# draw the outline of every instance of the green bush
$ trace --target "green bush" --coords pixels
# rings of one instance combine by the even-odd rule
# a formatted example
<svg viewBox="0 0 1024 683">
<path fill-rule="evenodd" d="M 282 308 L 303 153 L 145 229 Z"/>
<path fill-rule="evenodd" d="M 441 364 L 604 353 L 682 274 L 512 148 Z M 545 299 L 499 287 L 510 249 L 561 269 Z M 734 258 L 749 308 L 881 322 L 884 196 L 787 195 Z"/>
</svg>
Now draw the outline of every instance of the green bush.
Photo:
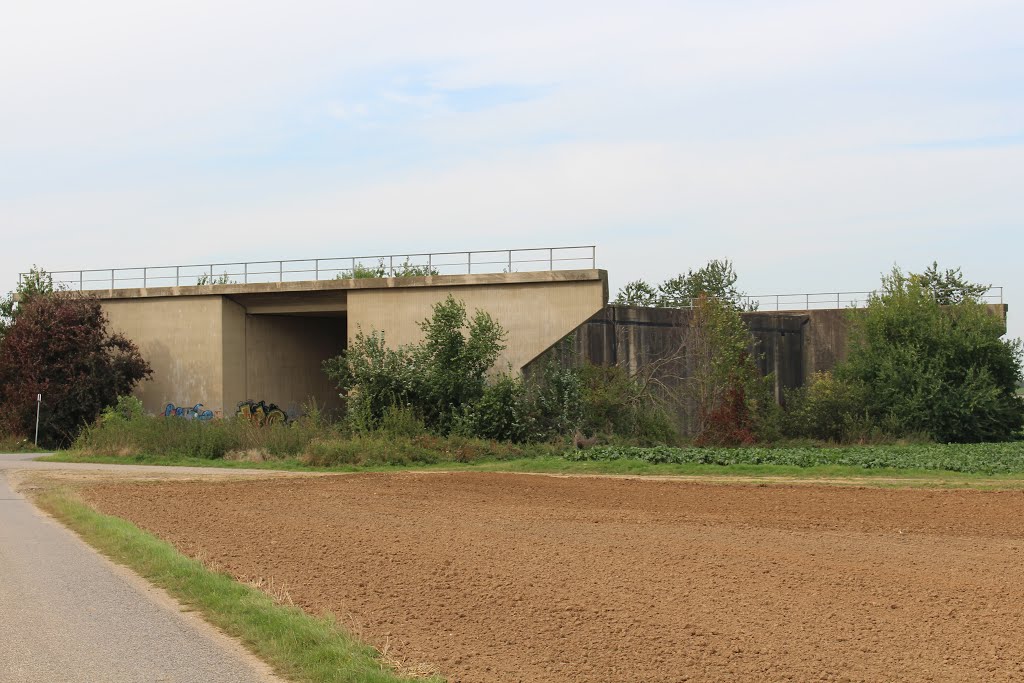
<svg viewBox="0 0 1024 683">
<path fill-rule="evenodd" d="M 115 405 L 106 407 L 101 411 L 100 418 L 102 422 L 108 422 L 118 420 L 127 421 L 140 420 L 144 415 L 144 408 L 141 400 L 133 396 L 118 396 Z"/>
<path fill-rule="evenodd" d="M 545 440 L 574 434 L 583 429 L 586 406 L 584 368 L 564 367 L 553 361 L 544 365 L 539 373 L 532 376 L 526 387 L 526 398 L 532 418 L 532 440 Z"/>
<path fill-rule="evenodd" d="M 1002 319 L 968 292 L 958 294 L 922 276 L 907 276 L 895 267 L 864 311 L 853 312 L 849 358 L 835 370 L 836 378 L 852 386 L 864 385 L 866 393 L 866 414 L 879 427 L 896 435 L 923 433 L 940 442 L 968 442 L 1008 440 L 1024 426 L 1024 404 L 1015 390 L 1022 377 L 1021 342 L 1000 339 L 1006 330 Z"/>
<path fill-rule="evenodd" d="M 838 379 L 831 372 L 814 373 L 807 386 L 786 392 L 786 409 L 782 416 L 781 432 L 783 436 L 791 438 L 806 438 L 838 443 L 844 443 L 864 438 L 871 428 L 871 422 L 867 417 L 867 391 L 863 384 Z"/>
<path fill-rule="evenodd" d="M 454 433 L 465 436 L 519 443 L 531 440 L 535 433 L 535 415 L 528 396 L 525 384 L 521 378 L 502 374 L 486 386 L 480 398 L 471 404 L 465 406 L 455 425 Z"/>
<path fill-rule="evenodd" d="M 346 353 L 324 362 L 324 369 L 346 399 L 349 420 L 357 429 L 370 430 L 378 428 L 387 411 L 394 405 L 411 408 L 431 431 L 441 434 L 449 433 L 462 413 L 484 395 L 487 374 L 504 348 L 504 329 L 488 314 L 479 310 L 470 318 L 463 303 L 450 297 L 435 305 L 430 318 L 419 323 L 424 335 L 423 343 L 389 349 L 382 333 L 372 332 L 368 335 L 360 331 Z"/>
<path fill-rule="evenodd" d="M 400 437 L 416 437 L 427 433 L 426 427 L 422 420 L 418 417 L 413 409 L 409 407 L 400 407 L 392 405 L 385 412 L 381 420 L 379 430 L 382 434 Z"/>
<path fill-rule="evenodd" d="M 644 445 L 677 443 L 679 437 L 675 426 L 665 407 L 658 403 L 640 382 L 622 367 L 586 365 L 578 369 L 581 386 L 581 418 L 580 431 L 589 436 L 599 435 L 611 438 L 618 437 Z"/>
</svg>

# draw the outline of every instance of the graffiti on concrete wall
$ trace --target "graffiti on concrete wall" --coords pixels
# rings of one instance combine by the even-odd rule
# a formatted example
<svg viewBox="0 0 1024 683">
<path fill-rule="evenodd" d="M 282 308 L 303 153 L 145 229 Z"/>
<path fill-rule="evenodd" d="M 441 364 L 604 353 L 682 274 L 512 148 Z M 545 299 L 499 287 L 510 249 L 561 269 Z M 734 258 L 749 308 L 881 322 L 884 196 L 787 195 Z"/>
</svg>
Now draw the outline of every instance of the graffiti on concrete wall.
<svg viewBox="0 0 1024 683">
<path fill-rule="evenodd" d="M 213 419 L 214 415 L 213 411 L 203 408 L 203 404 L 199 403 L 191 407 L 180 407 L 176 406 L 172 403 L 168 403 L 165 408 L 164 413 L 164 417 L 177 417 L 188 420 L 196 420 L 207 421 Z"/>
<path fill-rule="evenodd" d="M 262 401 L 255 402 L 251 400 L 239 402 L 236 416 L 246 418 L 262 425 L 288 422 L 286 413 L 275 404 L 272 403 L 268 404 Z"/>
</svg>

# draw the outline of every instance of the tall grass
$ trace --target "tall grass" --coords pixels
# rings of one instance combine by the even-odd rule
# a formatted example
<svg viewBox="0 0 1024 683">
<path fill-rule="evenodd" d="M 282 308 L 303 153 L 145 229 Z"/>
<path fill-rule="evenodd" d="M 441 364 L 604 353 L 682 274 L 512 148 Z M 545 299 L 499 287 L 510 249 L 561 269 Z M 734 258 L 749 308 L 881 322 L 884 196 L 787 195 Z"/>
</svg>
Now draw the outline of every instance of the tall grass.
<svg viewBox="0 0 1024 683">
<path fill-rule="evenodd" d="M 0 453 L 38 452 L 43 450 L 36 447 L 31 439 L 12 435 L 0 434 Z"/>
<path fill-rule="evenodd" d="M 319 431 L 301 422 L 285 425 L 263 425 L 244 419 L 230 419 L 205 421 L 143 416 L 129 420 L 110 420 L 97 423 L 84 429 L 74 443 L 71 449 L 86 454 L 135 455 L 160 455 L 209 459 L 224 458 L 230 454 L 258 451 L 274 456 L 299 456 Z"/>
<path fill-rule="evenodd" d="M 147 416 L 137 416 L 130 419 L 112 419 L 101 421 L 83 430 L 70 450 L 84 456 L 157 456 L 175 458 L 269 460 L 280 458 L 296 458 L 307 464 L 318 466 L 353 465 L 403 465 L 448 462 L 472 462 L 482 459 L 507 459 L 557 454 L 566 447 L 558 444 L 511 444 L 459 436 L 440 437 L 429 434 L 420 426 L 404 424 L 375 431 L 353 431 L 315 419 L 300 419 L 294 422 L 263 425 L 243 418 L 203 421 Z"/>
</svg>

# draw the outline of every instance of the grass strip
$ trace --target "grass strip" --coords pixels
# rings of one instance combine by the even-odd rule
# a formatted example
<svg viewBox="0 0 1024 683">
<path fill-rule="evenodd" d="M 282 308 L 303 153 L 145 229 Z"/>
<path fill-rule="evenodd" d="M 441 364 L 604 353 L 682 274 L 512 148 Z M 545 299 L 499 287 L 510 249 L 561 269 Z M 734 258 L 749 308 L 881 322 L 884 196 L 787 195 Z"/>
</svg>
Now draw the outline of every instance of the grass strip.
<svg viewBox="0 0 1024 683">
<path fill-rule="evenodd" d="M 210 623 L 239 640 L 253 653 L 268 663 L 281 675 L 293 681 L 316 683 L 388 683 L 443 680 L 405 677 L 385 666 L 374 649 L 357 641 L 329 618 L 310 616 L 298 608 L 279 605 L 263 592 L 235 581 L 227 575 L 210 571 L 199 562 L 181 554 L 171 545 L 119 518 L 98 513 L 66 489 L 53 489 L 37 495 L 37 503 L 77 533 L 92 546 L 113 560 L 128 567 L 154 584 L 166 590 L 184 605 L 198 612 Z"/>
<path fill-rule="evenodd" d="M 916 486 L 950 488 L 1024 488 L 1024 473 L 989 474 L 935 469 L 903 468 L 868 468 L 846 465 L 815 465 L 809 466 L 758 464 L 653 463 L 642 460 L 625 458 L 611 460 L 575 461 L 553 456 L 507 460 L 487 460 L 470 463 L 445 462 L 433 464 L 360 466 L 347 465 L 326 467 L 306 465 L 293 458 L 256 463 L 161 456 L 118 456 L 84 455 L 63 452 L 38 459 L 53 462 L 165 466 L 191 466 L 217 468 L 252 468 L 278 470 L 341 473 L 360 472 L 437 471 L 472 471 L 574 475 L 665 476 L 692 476 L 713 479 L 745 478 L 822 480 L 843 479 L 864 486 Z"/>
<path fill-rule="evenodd" d="M 165 466 L 179 466 L 230 469 L 256 469 L 298 471 L 323 471 L 327 472 L 362 471 L 367 468 L 358 466 L 311 466 L 302 462 L 295 458 L 284 457 L 271 460 L 257 461 L 232 460 L 220 458 L 204 458 L 169 455 L 134 455 L 128 456 L 93 454 L 85 454 L 74 451 L 61 451 L 34 459 L 43 462 Z"/>
</svg>

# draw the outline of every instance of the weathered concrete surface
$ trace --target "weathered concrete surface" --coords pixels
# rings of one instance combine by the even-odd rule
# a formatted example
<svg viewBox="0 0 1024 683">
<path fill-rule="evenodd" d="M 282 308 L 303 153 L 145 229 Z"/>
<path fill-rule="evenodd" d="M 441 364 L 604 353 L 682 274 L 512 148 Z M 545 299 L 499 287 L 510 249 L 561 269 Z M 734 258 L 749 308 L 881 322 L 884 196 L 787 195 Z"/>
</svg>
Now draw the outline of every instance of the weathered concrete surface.
<svg viewBox="0 0 1024 683">
<path fill-rule="evenodd" d="M 555 345 L 527 367 L 527 373 L 551 356 L 559 357 L 562 363 L 584 361 L 599 365 L 618 365 L 634 374 L 654 362 L 660 363 L 659 378 L 670 387 L 678 387 L 684 378 L 691 375 L 686 335 L 693 313 L 690 309 L 653 308 L 609 305 L 590 318 L 567 336 L 567 345 Z M 799 314 L 751 312 L 742 315 L 757 342 L 755 350 L 758 366 L 763 374 L 774 374 L 774 396 L 781 401 L 785 389 L 801 386 L 810 371 L 832 368 L 835 354 L 829 334 L 821 332 L 811 348 L 818 351 L 811 363 L 807 361 L 807 330 L 815 324 L 816 314 L 832 311 L 811 311 Z M 822 324 L 835 324 L 835 316 L 822 316 Z M 673 363 L 663 363 L 668 358 L 677 358 Z M 845 345 L 845 326 L 842 339 Z"/>
<path fill-rule="evenodd" d="M 150 412 L 161 412 L 167 402 L 190 406 L 201 403 L 209 410 L 222 411 L 233 404 L 225 401 L 225 310 L 236 306 L 220 296 L 207 295 L 183 298 L 129 299 L 101 302 L 109 319 L 111 328 L 124 334 L 138 345 L 143 356 L 155 370 L 152 379 L 139 385 L 136 394 Z"/>
<path fill-rule="evenodd" d="M 495 369 L 517 371 L 549 347 L 603 308 L 607 300 L 607 281 L 601 270 L 595 279 L 564 281 L 558 284 L 502 282 L 495 278 L 491 284 L 453 287 L 423 287 L 411 289 L 367 289 L 349 292 L 348 321 L 350 339 L 360 329 L 366 332 L 374 329 L 383 331 L 389 345 L 395 346 L 419 342 L 423 338 L 419 323 L 430 317 L 432 306 L 451 295 L 464 302 L 471 315 L 476 308 L 488 312 L 499 322 L 507 333 L 506 348 L 497 361 Z"/>
<path fill-rule="evenodd" d="M 299 301 L 310 293 L 339 292 L 350 290 L 473 286 L 503 284 L 531 284 L 589 281 L 607 279 L 606 271 L 595 269 L 578 270 L 559 270 L 549 271 L 408 277 L 312 280 L 308 281 L 211 285 L 89 290 L 87 294 L 106 300 L 171 297 L 222 295 L 234 296 L 299 294 Z"/>
<path fill-rule="evenodd" d="M 248 315 L 246 319 L 244 347 L 246 375 L 245 398 L 272 401 L 291 415 L 301 412 L 301 406 L 311 397 L 316 397 L 321 408 L 331 410 L 341 406 L 334 386 L 322 370 L 322 361 L 337 355 L 345 348 L 345 320 L 341 318 L 273 315 Z"/>
<path fill-rule="evenodd" d="M 4 473 L 0 473 L 0 679 L 6 683 L 109 683 L 218 681 L 223 683 L 280 682 L 264 664 L 191 613 L 184 613 L 173 600 L 126 570 L 107 561 L 64 528 L 39 513 L 29 502 L 9 488 Z M 11 456 L 0 456 L 6 467 L 18 467 Z"/>
</svg>

